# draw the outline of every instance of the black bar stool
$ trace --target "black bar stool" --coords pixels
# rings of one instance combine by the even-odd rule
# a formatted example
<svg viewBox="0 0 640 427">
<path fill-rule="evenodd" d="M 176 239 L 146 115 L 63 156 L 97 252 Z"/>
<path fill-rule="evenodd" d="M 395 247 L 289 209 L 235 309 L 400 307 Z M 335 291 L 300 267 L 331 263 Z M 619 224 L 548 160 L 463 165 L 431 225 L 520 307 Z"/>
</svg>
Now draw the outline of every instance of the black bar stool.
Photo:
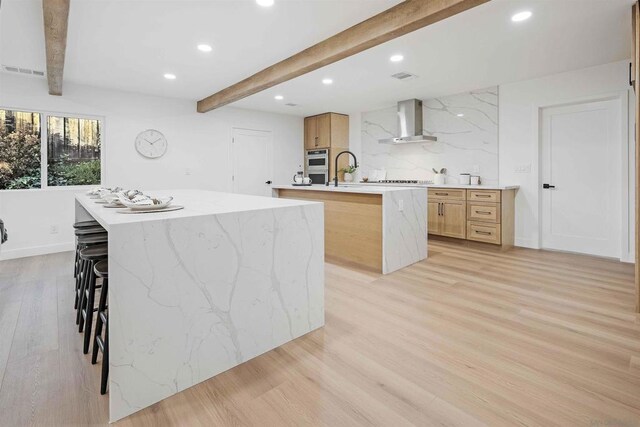
<svg viewBox="0 0 640 427">
<path fill-rule="evenodd" d="M 96 276 L 94 270 L 96 263 L 107 258 L 108 250 L 106 245 L 97 245 L 89 247 L 80 250 L 80 258 L 85 261 L 82 275 L 81 286 L 79 296 L 79 308 L 77 314 L 77 323 L 79 326 L 79 332 L 84 332 L 84 338 L 83 353 L 88 354 L 91 337 L 91 331 L 93 319 L 95 295 L 96 285 Z"/>
<path fill-rule="evenodd" d="M 98 349 L 103 353 L 100 393 L 103 395 L 106 393 L 109 368 L 109 353 L 108 330 L 108 312 L 107 308 L 108 298 L 108 259 L 97 262 L 94 268 L 95 277 L 102 278 L 102 285 L 98 308 L 98 315 L 96 323 L 93 347 L 92 352 L 92 364 L 97 364 Z M 102 333 L 103 325 L 105 328 L 105 338 L 102 337 Z"/>
<path fill-rule="evenodd" d="M 84 221 L 80 221 L 73 224 L 74 229 L 83 228 L 89 227 L 98 226 L 100 225 L 98 221 L 94 220 L 88 220 Z"/>
<path fill-rule="evenodd" d="M 96 221 L 83 221 L 74 223 L 75 234 L 76 238 L 79 236 L 84 236 L 94 234 L 106 233 L 106 230 Z M 77 278 L 79 263 L 79 248 L 76 242 L 76 248 L 74 270 L 74 278 Z"/>
<path fill-rule="evenodd" d="M 98 234 L 91 234 L 77 237 L 76 266 L 76 271 L 77 271 L 75 283 L 75 294 L 74 309 L 78 310 L 79 296 L 79 290 L 81 286 L 82 274 L 85 261 L 80 259 L 79 252 L 82 249 L 92 246 L 99 245 L 103 245 L 108 243 L 108 234 L 105 232 Z"/>
</svg>

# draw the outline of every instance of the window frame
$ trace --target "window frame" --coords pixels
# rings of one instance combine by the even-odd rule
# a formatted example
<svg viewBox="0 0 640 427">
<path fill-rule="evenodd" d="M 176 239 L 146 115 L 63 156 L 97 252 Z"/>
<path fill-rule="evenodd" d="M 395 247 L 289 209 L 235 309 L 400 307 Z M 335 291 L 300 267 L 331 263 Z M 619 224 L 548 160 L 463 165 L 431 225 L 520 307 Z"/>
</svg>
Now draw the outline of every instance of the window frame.
<svg viewBox="0 0 640 427">
<path fill-rule="evenodd" d="M 58 112 L 47 110 L 38 110 L 26 108 L 14 107 L 6 107 L 0 104 L 0 109 L 7 110 L 40 114 L 41 131 L 40 150 L 40 158 L 41 184 L 40 188 L 18 189 L 0 189 L 0 194 L 7 193 L 41 191 L 51 191 L 82 190 L 92 188 L 103 185 L 106 179 L 105 169 L 106 157 L 106 150 L 104 150 L 106 138 L 106 119 L 104 116 Z M 52 186 L 48 186 L 48 119 L 50 116 L 66 118 L 72 118 L 92 120 L 99 120 L 101 128 L 100 169 L 100 183 L 96 184 L 86 185 Z"/>
</svg>

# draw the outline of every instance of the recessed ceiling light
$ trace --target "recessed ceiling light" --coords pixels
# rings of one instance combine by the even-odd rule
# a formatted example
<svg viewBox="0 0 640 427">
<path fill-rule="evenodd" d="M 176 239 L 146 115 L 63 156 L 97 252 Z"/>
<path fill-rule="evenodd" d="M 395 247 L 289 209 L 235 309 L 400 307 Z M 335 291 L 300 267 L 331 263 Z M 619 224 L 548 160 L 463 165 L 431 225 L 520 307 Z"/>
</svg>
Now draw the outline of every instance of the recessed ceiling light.
<svg viewBox="0 0 640 427">
<path fill-rule="evenodd" d="M 457 113 L 457 117 L 464 117 L 464 114 L 463 113 L 459 113 L 458 115 Z"/>
<path fill-rule="evenodd" d="M 278 100 L 282 100 L 285 98 L 281 95 L 277 95 L 273 98 L 275 99 Z"/>
<path fill-rule="evenodd" d="M 333 80 L 329 78 L 326 78 L 322 80 L 322 83 L 326 85 L 330 85 L 333 84 Z"/>
<path fill-rule="evenodd" d="M 523 11 L 513 15 L 511 19 L 514 22 L 519 22 L 524 21 L 528 19 L 532 16 L 532 12 L 530 11 Z"/>
<path fill-rule="evenodd" d="M 173 80 L 176 79 L 176 75 L 170 73 L 166 73 L 165 75 L 164 73 L 164 78 L 169 80 Z"/>
<path fill-rule="evenodd" d="M 391 55 L 390 60 L 392 62 L 400 62 L 404 59 L 403 55 L 397 54 L 392 56 Z"/>
<path fill-rule="evenodd" d="M 203 52 L 210 52 L 212 51 L 212 47 L 210 45 L 206 44 L 199 44 L 197 47 L 197 49 Z"/>
<path fill-rule="evenodd" d="M 261 6 L 265 7 L 269 7 L 273 5 L 274 4 L 274 0 L 256 0 L 256 3 Z"/>
</svg>

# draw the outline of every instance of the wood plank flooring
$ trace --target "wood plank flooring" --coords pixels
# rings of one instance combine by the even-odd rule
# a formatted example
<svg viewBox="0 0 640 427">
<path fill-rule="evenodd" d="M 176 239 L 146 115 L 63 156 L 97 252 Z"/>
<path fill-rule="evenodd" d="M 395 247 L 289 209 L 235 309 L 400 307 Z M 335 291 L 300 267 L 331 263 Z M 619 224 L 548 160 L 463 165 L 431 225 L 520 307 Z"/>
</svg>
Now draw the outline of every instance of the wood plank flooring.
<svg viewBox="0 0 640 427">
<path fill-rule="evenodd" d="M 576 255 L 515 248 L 507 252 L 431 240 L 429 259 L 387 276 L 326 264 L 326 323 L 325 327 L 135 414 L 116 424 L 124 426 L 223 426 L 377 425 L 464 426 L 488 425 L 563 426 L 640 426 L 640 321 L 634 310 L 634 266 L 609 260 Z M 99 365 L 92 366 L 81 350 L 81 335 L 77 333 L 73 309 L 72 253 L 0 262 L 0 425 L 107 425 L 108 398 L 99 394 Z"/>
</svg>

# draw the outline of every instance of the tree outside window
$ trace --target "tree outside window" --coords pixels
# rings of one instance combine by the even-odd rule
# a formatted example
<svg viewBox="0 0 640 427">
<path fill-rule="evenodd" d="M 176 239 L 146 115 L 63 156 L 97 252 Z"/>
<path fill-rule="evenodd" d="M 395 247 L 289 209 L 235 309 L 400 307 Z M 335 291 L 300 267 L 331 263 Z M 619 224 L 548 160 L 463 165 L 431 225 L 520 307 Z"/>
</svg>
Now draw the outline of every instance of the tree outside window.
<svg viewBox="0 0 640 427">
<path fill-rule="evenodd" d="M 100 185 L 101 157 L 101 125 L 99 120 L 65 117 L 47 116 L 47 162 L 47 182 L 49 186 L 88 185 Z"/>
<path fill-rule="evenodd" d="M 13 189 L 24 189 L 41 188 L 41 117 L 39 113 L 5 110 L 0 109 L 0 190 Z"/>
<path fill-rule="evenodd" d="M 100 120 L 52 115 L 45 113 L 29 112 L 5 109 L 0 109 L 0 190 L 27 189 L 36 189 L 50 187 L 85 185 L 99 185 L 101 181 L 101 160 L 102 124 Z M 43 141 L 43 125 L 46 125 L 47 140 Z M 46 183 L 42 176 L 45 171 Z"/>
</svg>

